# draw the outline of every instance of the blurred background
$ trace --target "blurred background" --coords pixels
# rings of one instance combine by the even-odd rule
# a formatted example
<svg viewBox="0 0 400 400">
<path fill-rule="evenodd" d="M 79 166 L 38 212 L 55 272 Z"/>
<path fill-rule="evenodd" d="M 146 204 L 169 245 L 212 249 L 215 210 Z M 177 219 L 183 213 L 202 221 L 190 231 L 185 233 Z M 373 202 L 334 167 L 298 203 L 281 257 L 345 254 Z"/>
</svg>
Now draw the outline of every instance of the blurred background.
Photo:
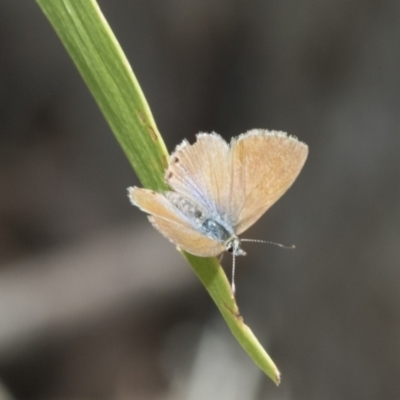
<svg viewBox="0 0 400 400">
<path fill-rule="evenodd" d="M 216 131 L 228 139 L 252 128 L 280 129 L 297 136 L 310 146 L 310 157 L 292 189 L 244 236 L 297 245 L 293 252 L 271 246 L 246 243 L 247 258 L 237 259 L 237 300 L 244 319 L 260 339 L 282 372 L 282 385 L 278 388 L 255 367 L 232 337 L 208 295 L 174 247 L 149 225 L 145 215 L 128 203 L 125 188 L 139 183 L 71 60 L 35 2 L 1 0 L 0 11 L 0 400 L 8 399 L 263 400 L 400 399 L 400 345 L 400 132 L 400 3 L 392 0 L 260 1 L 227 0 L 99 1 L 104 13 L 128 57 L 146 95 L 170 152 L 184 137 L 193 142 L 198 131 Z M 227 254 L 222 262 L 230 274 L 231 258 Z"/>
</svg>

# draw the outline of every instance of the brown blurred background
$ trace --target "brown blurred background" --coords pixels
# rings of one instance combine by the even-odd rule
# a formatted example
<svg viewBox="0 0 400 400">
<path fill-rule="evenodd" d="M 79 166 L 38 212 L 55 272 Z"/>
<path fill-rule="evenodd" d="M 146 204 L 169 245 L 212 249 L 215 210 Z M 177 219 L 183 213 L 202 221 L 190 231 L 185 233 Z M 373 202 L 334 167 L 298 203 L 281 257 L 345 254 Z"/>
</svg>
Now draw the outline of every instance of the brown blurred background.
<svg viewBox="0 0 400 400">
<path fill-rule="evenodd" d="M 128 204 L 126 187 L 139 183 L 68 55 L 35 2 L 23 0 L 1 0 L 0 11 L 0 399 L 265 400 L 400 399 L 400 113 L 400 3 L 392 0 L 259 1 L 230 0 L 99 1 L 104 13 L 128 57 L 146 95 L 170 151 L 185 137 L 193 142 L 196 131 L 217 131 L 227 139 L 252 128 L 278 129 L 294 134 L 311 146 L 308 162 L 292 189 L 244 236 L 297 244 L 294 252 L 248 242 L 248 257 L 238 259 L 237 294 L 240 311 L 283 372 L 282 387 L 276 388 L 251 362 L 231 336 L 201 284 L 171 244 L 152 228 L 142 213 Z M 222 262 L 230 272 L 231 259 L 227 255 Z"/>
</svg>

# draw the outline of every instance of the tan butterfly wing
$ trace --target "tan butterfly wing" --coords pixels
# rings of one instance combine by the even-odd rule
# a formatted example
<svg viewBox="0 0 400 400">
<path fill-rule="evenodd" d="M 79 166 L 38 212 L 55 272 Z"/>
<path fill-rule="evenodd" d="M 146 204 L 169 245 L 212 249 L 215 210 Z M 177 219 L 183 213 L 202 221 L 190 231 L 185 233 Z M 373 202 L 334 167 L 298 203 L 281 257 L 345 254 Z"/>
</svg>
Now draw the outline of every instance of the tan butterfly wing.
<svg viewBox="0 0 400 400">
<path fill-rule="evenodd" d="M 252 130 L 234 139 L 231 144 L 231 161 L 232 165 L 230 214 L 235 233 L 238 235 L 246 230 L 260 218 L 266 211 L 273 204 L 281 197 L 292 184 L 302 169 L 308 154 L 308 146 L 294 138 L 282 132 L 259 130 Z"/>
<path fill-rule="evenodd" d="M 223 218 L 229 210 L 228 206 L 230 199 L 230 150 L 229 146 L 223 138 L 213 132 L 212 134 L 198 134 L 196 142 L 191 146 L 186 140 L 179 146 L 171 156 L 169 166 L 165 175 L 165 179 L 172 189 L 188 198 L 192 199 L 206 208 L 211 212 L 210 216 L 217 214 Z"/>
<path fill-rule="evenodd" d="M 203 257 L 209 257 L 218 255 L 226 249 L 223 245 L 203 235 L 195 230 L 190 224 L 179 212 L 164 195 L 147 189 L 133 187 L 128 189 L 130 201 L 137 206 L 143 211 L 151 215 L 149 219 L 155 228 L 168 239 L 180 248 L 192 254 Z"/>
<path fill-rule="evenodd" d="M 149 219 L 155 228 L 160 231 L 163 235 L 180 248 L 194 255 L 202 257 L 211 257 L 216 256 L 226 250 L 224 246 L 220 243 L 204 236 L 196 231 L 187 224 L 178 223 L 158 217 L 150 216 Z"/>
</svg>

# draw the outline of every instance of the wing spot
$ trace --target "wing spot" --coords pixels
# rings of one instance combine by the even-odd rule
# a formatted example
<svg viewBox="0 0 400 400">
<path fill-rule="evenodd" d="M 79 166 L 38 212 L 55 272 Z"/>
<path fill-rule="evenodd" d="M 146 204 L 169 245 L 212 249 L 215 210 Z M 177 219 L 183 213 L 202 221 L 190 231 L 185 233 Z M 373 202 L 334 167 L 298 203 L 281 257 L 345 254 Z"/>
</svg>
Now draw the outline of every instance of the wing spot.
<svg viewBox="0 0 400 400">
<path fill-rule="evenodd" d="M 175 156 L 172 161 L 175 165 L 176 164 L 180 163 L 180 158 L 176 156 Z"/>
<path fill-rule="evenodd" d="M 167 174 L 167 179 L 171 179 L 173 175 L 172 171 L 169 171 Z"/>
</svg>

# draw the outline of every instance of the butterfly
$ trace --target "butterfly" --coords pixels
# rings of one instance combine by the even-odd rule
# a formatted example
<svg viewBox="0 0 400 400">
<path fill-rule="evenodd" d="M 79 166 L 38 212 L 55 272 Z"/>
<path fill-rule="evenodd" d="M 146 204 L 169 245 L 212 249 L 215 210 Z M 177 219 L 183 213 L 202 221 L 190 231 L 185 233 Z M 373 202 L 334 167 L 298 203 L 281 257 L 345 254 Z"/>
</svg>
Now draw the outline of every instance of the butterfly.
<svg viewBox="0 0 400 400">
<path fill-rule="evenodd" d="M 200 133 L 196 135 L 196 142 L 192 145 L 185 139 L 172 153 L 164 179 L 172 190 L 160 193 L 147 189 L 135 187 L 128 188 L 128 195 L 132 204 L 149 214 L 149 219 L 153 226 L 178 247 L 191 254 L 203 257 L 217 256 L 226 250 L 236 256 L 245 255 L 238 236 L 255 223 L 286 191 L 292 184 L 302 169 L 308 154 L 308 146 L 283 132 L 254 129 L 231 140 L 229 144 L 217 133 Z"/>
</svg>

